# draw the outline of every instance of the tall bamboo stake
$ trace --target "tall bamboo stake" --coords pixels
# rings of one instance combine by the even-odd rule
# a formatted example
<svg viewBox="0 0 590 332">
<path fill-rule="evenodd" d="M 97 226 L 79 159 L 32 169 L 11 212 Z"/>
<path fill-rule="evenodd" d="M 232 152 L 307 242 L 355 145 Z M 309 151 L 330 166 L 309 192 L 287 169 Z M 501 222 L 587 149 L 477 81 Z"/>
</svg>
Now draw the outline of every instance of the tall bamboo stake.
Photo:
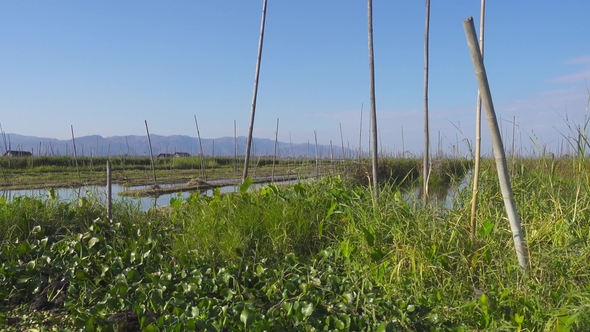
<svg viewBox="0 0 590 332">
<path fill-rule="evenodd" d="M 238 177 L 237 176 L 238 151 L 237 134 L 237 128 L 236 121 L 234 118 L 234 176 Z"/>
<path fill-rule="evenodd" d="M 342 126 L 340 122 L 339 125 L 340 129 L 341 143 L 342 152 L 341 159 L 343 159 L 344 161 L 345 157 L 345 153 L 343 137 L 342 130 Z"/>
<path fill-rule="evenodd" d="M 145 124 L 148 141 L 150 154 L 150 161 L 153 174 L 154 183 L 156 186 L 157 182 L 155 167 L 153 154 L 151 140 L 150 136 L 149 131 L 147 120 L 144 120 Z"/>
<path fill-rule="evenodd" d="M 110 160 L 107 160 L 107 166 L 106 164 L 107 170 L 107 219 L 112 222 L 112 179 L 111 168 L 111 164 Z"/>
<path fill-rule="evenodd" d="M 196 115 L 194 115 L 195 124 L 198 137 L 199 147 L 200 168 L 201 170 L 201 177 L 204 178 L 205 176 L 204 174 L 205 170 L 204 155 L 200 133 L 197 120 Z"/>
<path fill-rule="evenodd" d="M 401 131 L 402 147 L 402 157 L 405 157 L 405 146 L 404 131 L 403 124 L 401 127 Z"/>
<path fill-rule="evenodd" d="M 250 155 L 251 144 L 253 132 L 253 128 L 255 116 L 256 105 L 258 86 L 260 67 L 262 53 L 265 22 L 267 4 L 267 0 L 263 0 L 263 4 L 261 24 L 256 68 L 255 73 L 254 89 L 252 101 L 251 114 L 249 129 L 247 140 L 244 167 L 243 177 L 243 181 L 245 181 L 248 175 L 248 170 Z"/>
<path fill-rule="evenodd" d="M 317 132 L 318 131 L 314 130 L 315 144 L 315 157 L 316 173 L 316 177 L 319 177 L 320 173 L 319 172 L 319 162 L 318 149 L 317 136 Z"/>
<path fill-rule="evenodd" d="M 510 182 L 505 153 L 495 112 L 485 69 L 479 48 L 472 16 L 462 22 L 463 23 L 476 75 L 484 106 L 488 128 L 490 133 L 493 146 L 493 150 L 501 189 L 507 214 L 509 219 L 517 256 L 520 265 L 524 270 L 528 270 L 528 251 L 524 240 L 524 236 L 514 200 Z"/>
<path fill-rule="evenodd" d="M 125 137 L 127 148 L 127 153 L 128 157 L 131 157 L 130 148 L 128 141 L 128 139 L 126 135 Z"/>
<path fill-rule="evenodd" d="M 275 164 L 277 152 L 278 138 L 279 122 L 279 118 L 277 118 L 277 121 L 275 135 L 275 140 L 273 157 L 272 164 L 271 177 L 271 181 L 274 182 L 274 174 Z"/>
<path fill-rule="evenodd" d="M 481 156 L 481 111 L 482 103 L 480 90 L 478 89 L 476 112 L 476 132 L 475 153 L 474 157 L 475 161 L 473 173 L 473 180 L 472 203 L 471 208 L 470 231 L 470 237 L 473 242 L 475 236 L 476 226 L 476 222 L 477 200 L 479 189 L 480 162 Z M 480 25 L 480 39 L 479 48 L 483 62 L 484 52 L 484 30 L 485 8 L 485 0 L 481 0 Z"/>
<path fill-rule="evenodd" d="M 74 158 L 75 160 L 76 169 L 78 176 L 79 182 L 81 182 L 81 177 L 77 159 L 76 146 L 74 136 L 73 125 L 71 125 L 71 130 L 73 145 Z"/>
<path fill-rule="evenodd" d="M 373 40 L 372 6 L 372 0 L 368 0 L 368 38 L 369 60 L 370 86 L 371 117 L 372 127 L 372 168 L 374 192 L 375 199 L 379 197 L 377 168 L 378 166 L 378 149 L 377 134 L 378 136 L 377 127 L 376 109 L 375 94 L 375 84 L 374 63 Z"/>
<path fill-rule="evenodd" d="M 291 159 L 294 159 L 293 146 L 292 147 L 291 131 L 289 131 L 289 141 L 290 145 Z"/>
<path fill-rule="evenodd" d="M 333 166 L 333 160 L 334 158 L 333 153 L 333 149 L 332 140 L 330 140 L 330 162 Z"/>
<path fill-rule="evenodd" d="M 430 10 L 430 0 L 426 0 L 426 18 L 425 27 L 424 50 L 424 139 L 423 174 L 423 196 L 426 200 L 428 196 L 428 183 L 430 174 L 430 166 L 429 153 L 430 149 L 429 134 L 429 107 L 428 98 L 429 76 L 429 32 Z"/>
</svg>

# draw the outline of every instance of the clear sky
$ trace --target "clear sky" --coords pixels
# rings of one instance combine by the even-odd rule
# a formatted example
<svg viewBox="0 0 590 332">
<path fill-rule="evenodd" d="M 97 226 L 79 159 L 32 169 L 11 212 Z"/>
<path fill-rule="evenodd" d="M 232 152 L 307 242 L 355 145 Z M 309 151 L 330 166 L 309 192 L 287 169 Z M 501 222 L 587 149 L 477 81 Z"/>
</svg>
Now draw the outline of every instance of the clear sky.
<svg viewBox="0 0 590 332">
<path fill-rule="evenodd" d="M 262 0 L 172 1 L 22 1 L 0 0 L 0 121 L 4 132 L 63 139 L 69 138 L 72 124 L 77 136 L 96 134 L 105 136 L 145 134 L 144 120 L 148 121 L 151 134 L 196 136 L 193 115 L 197 115 L 202 138 L 233 136 L 235 119 L 238 135 L 247 135 L 249 121 L 262 6 Z M 368 147 L 369 109 L 369 78 L 367 48 L 367 1 L 339 0 L 268 0 L 267 16 L 254 136 L 274 139 L 276 119 L 280 119 L 279 140 L 296 143 L 313 142 L 315 129 L 320 143 L 340 145 L 339 125 L 342 124 L 345 146 L 358 147 L 360 111 L 363 104 L 363 147 Z M 516 146 L 531 150 L 531 141 L 557 150 L 570 133 L 564 119 L 582 125 L 587 108 L 590 67 L 590 1 L 486 1 L 485 62 L 495 106 L 507 141 L 512 142 L 512 120 L 516 118 Z M 423 89 L 425 1 L 373 0 L 377 114 L 381 145 L 388 151 L 410 150 L 417 153 L 423 150 Z M 480 1 L 432 0 L 430 44 L 430 93 L 431 133 L 434 149 L 440 143 L 447 152 L 458 140 L 462 151 L 467 151 L 465 140 L 473 141 L 477 87 L 461 21 L 472 15 L 478 28 Z M 485 129 L 482 144 L 489 148 L 489 137 Z"/>
</svg>

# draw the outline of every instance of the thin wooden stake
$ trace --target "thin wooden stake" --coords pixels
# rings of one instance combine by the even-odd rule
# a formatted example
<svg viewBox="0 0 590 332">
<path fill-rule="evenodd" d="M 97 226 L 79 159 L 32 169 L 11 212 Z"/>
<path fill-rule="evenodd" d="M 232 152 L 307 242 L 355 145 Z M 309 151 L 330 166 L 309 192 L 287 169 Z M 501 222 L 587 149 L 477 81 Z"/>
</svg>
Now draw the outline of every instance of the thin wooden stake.
<svg viewBox="0 0 590 332">
<path fill-rule="evenodd" d="M 373 178 L 374 194 L 375 198 L 379 198 L 378 177 L 378 147 L 377 134 L 378 136 L 377 127 L 376 107 L 375 94 L 375 82 L 374 63 L 373 40 L 372 4 L 372 0 L 368 0 L 368 38 L 369 60 L 370 86 L 371 117 L 372 129 L 372 168 Z"/>
<path fill-rule="evenodd" d="M 150 136 L 149 131 L 147 120 L 144 120 L 145 124 L 148 141 L 150 154 L 150 161 L 153 174 L 154 184 L 155 185 L 157 185 L 157 180 L 156 175 L 155 166 L 152 148 L 151 140 Z"/>
<path fill-rule="evenodd" d="M 289 131 L 289 139 L 290 145 L 291 159 L 294 159 L 293 146 L 292 147 L 291 131 Z"/>
<path fill-rule="evenodd" d="M 238 177 L 237 176 L 237 170 L 238 156 L 238 152 L 237 133 L 237 128 L 236 121 L 234 118 L 234 176 Z"/>
<path fill-rule="evenodd" d="M 106 164 L 107 170 L 107 199 L 106 197 L 107 203 L 107 219 L 112 222 L 112 176 L 111 163 L 108 159 Z"/>
<path fill-rule="evenodd" d="M 242 180 L 245 181 L 248 176 L 248 171 L 251 145 L 255 115 L 257 96 L 259 77 L 260 67 L 262 54 L 264 34 L 266 12 L 267 4 L 267 0 L 263 0 L 263 5 L 261 23 L 259 42 L 258 49 L 257 61 L 255 73 L 255 78 L 253 96 L 252 100 L 251 115 L 248 135 L 247 140 L 244 166 L 244 170 Z"/>
<path fill-rule="evenodd" d="M 404 133 L 404 129 L 402 124 L 401 129 L 402 146 L 402 157 L 405 157 L 405 148 Z"/>
<path fill-rule="evenodd" d="M 426 0 L 426 18 L 425 27 L 424 50 L 424 144 L 423 167 L 423 196 L 425 200 L 428 198 L 428 185 L 430 174 L 430 161 L 429 154 L 430 150 L 429 127 L 429 107 L 428 98 L 429 76 L 429 32 L 430 10 L 430 0 Z"/>
<path fill-rule="evenodd" d="M 473 179 L 472 202 L 471 208 L 470 231 L 470 237 L 473 242 L 475 237 L 476 227 L 476 217 L 478 198 L 480 170 L 481 148 L 481 109 L 482 105 L 481 94 L 478 88 L 476 112 L 476 132 L 475 153 L 474 157 L 475 161 L 473 173 Z M 480 25 L 480 39 L 479 48 L 483 62 L 484 52 L 484 30 L 485 8 L 485 0 L 481 0 Z"/>
<path fill-rule="evenodd" d="M 343 138 L 342 127 L 341 123 L 339 123 L 340 130 L 341 142 L 341 148 L 342 150 L 341 159 L 345 160 L 345 151 Z"/>
<path fill-rule="evenodd" d="M 74 158 L 75 160 L 76 169 L 78 176 L 79 182 L 81 182 L 81 177 L 79 168 L 77 159 L 76 146 L 74 136 L 73 125 L 71 125 L 71 130 L 73 145 Z"/>
<path fill-rule="evenodd" d="M 279 118 L 277 118 L 277 121 L 275 135 L 275 140 L 273 157 L 272 164 L 271 177 L 271 181 L 274 182 L 274 174 L 275 164 L 277 153 L 278 138 L 279 122 Z"/>
<path fill-rule="evenodd" d="M 485 69 L 479 48 L 472 16 L 462 22 L 463 23 L 475 71 L 485 110 L 488 127 L 491 137 L 498 175 L 503 198 L 506 210 L 510 224 L 519 265 L 525 270 L 529 269 L 528 252 L 516 207 L 510 182 L 505 153 L 495 112 Z"/>
<path fill-rule="evenodd" d="M 196 115 L 194 115 L 195 124 L 198 137 L 199 147 L 200 169 L 201 167 L 201 177 L 204 178 L 205 176 L 205 170 L 204 155 L 200 133 L 197 120 Z"/>
<path fill-rule="evenodd" d="M 315 144 L 315 155 L 316 173 L 316 177 L 319 177 L 320 173 L 319 172 L 319 162 L 318 149 L 317 136 L 317 132 L 318 131 L 314 130 Z"/>
</svg>

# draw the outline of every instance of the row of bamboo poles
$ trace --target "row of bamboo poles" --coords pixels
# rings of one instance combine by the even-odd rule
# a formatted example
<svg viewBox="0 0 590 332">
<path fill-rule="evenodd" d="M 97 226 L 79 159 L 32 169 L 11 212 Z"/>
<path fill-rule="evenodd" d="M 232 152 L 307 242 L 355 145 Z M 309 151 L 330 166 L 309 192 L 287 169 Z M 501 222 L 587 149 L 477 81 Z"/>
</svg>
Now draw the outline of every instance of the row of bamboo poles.
<svg viewBox="0 0 590 332">
<path fill-rule="evenodd" d="M 487 121 L 493 146 L 499 180 L 504 201 L 512 232 L 519 264 L 524 270 L 528 269 L 528 254 L 520 222 L 514 201 L 506 163 L 506 158 L 494 109 L 489 86 L 483 62 L 483 41 L 485 0 L 482 0 L 481 5 L 480 32 L 481 42 L 478 42 L 472 17 L 468 17 L 463 23 L 479 87 L 476 114 L 476 149 L 472 205 L 472 211 L 470 223 L 470 235 L 473 241 L 475 236 L 476 222 L 477 196 L 478 190 L 480 150 L 481 105 L 482 101 L 485 107 Z M 368 21 L 368 48 L 372 138 L 372 173 L 374 199 L 378 200 L 379 196 L 377 169 L 378 158 L 376 105 L 375 96 L 375 82 L 373 36 L 373 11 L 372 0 L 367 0 Z M 429 32 L 430 8 L 430 0 L 426 0 L 426 15 L 424 49 L 425 54 L 424 77 L 424 125 L 425 143 L 423 173 L 424 190 L 425 198 L 428 194 L 428 181 L 430 169 L 429 151 L 428 94 Z M 263 0 L 262 16 L 251 111 L 251 115 L 243 174 L 243 181 L 247 179 L 253 127 L 254 123 L 262 53 L 267 5 L 267 0 Z"/>
</svg>

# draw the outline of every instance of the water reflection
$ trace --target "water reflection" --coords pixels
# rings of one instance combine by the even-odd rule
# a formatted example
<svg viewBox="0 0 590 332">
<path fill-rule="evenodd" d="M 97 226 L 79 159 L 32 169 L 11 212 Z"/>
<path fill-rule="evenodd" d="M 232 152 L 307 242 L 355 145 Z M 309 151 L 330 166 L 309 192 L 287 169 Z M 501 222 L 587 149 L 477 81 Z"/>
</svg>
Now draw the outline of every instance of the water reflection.
<svg viewBox="0 0 590 332">
<path fill-rule="evenodd" d="M 131 190 L 145 189 L 150 186 L 142 186 L 126 187 L 113 183 L 112 188 L 113 199 L 117 201 L 126 201 L 138 204 L 141 209 L 145 211 L 153 207 L 158 207 L 170 204 L 171 199 L 177 197 L 188 198 L 193 192 L 184 192 L 164 194 L 157 197 L 146 197 L 136 198 L 119 196 L 120 192 Z M 445 208 L 451 209 L 455 207 L 460 192 L 468 186 L 471 179 L 471 171 L 458 184 L 454 184 L 447 186 L 440 186 L 431 189 L 430 199 Z M 106 186 L 86 186 L 77 188 L 57 188 L 53 189 L 56 195 L 63 201 L 71 201 L 83 197 L 95 197 L 99 199 L 103 202 L 106 202 Z M 47 189 L 27 189 L 23 190 L 10 190 L 0 191 L 0 196 L 5 197 L 9 200 L 21 196 L 37 197 L 43 199 L 49 198 L 49 193 Z M 409 188 L 405 193 L 404 198 L 408 203 L 421 201 L 422 190 L 421 186 Z M 221 193 L 230 193 L 239 191 L 239 186 L 235 185 L 229 185 L 214 189 L 210 189 L 200 194 L 204 195 L 211 196 L 214 190 L 219 189 Z M 310 181 L 312 179 L 303 179 L 301 180 L 278 181 L 274 184 L 294 184 L 300 182 Z M 252 184 L 250 188 L 257 189 L 267 184 L 265 183 Z M 160 187 L 168 187 L 176 184 L 160 184 Z M 218 182 L 224 183 L 222 179 Z"/>
<path fill-rule="evenodd" d="M 155 197 L 144 197 L 136 198 L 119 196 L 119 193 L 129 190 L 145 189 L 151 186 L 140 186 L 126 187 L 113 183 L 112 188 L 113 199 L 116 201 L 127 201 L 135 204 L 139 204 L 140 208 L 145 211 L 153 207 L 158 207 L 170 204 L 170 199 L 178 197 L 187 198 L 194 192 L 181 192 L 165 194 Z M 106 186 L 85 186 L 76 188 L 53 188 L 54 192 L 61 201 L 71 201 L 83 197 L 95 197 L 99 199 L 103 202 L 106 202 Z M 49 198 L 49 189 L 24 189 L 22 190 L 6 190 L 0 191 L 0 197 L 5 197 L 9 201 L 16 197 L 25 196 L 45 199 Z M 222 193 L 230 193 L 239 191 L 239 186 L 235 185 L 230 185 L 217 188 Z M 298 180 L 275 182 L 277 184 L 296 184 Z M 256 184 L 252 184 L 249 188 L 256 189 L 262 187 L 266 183 L 260 183 Z M 213 190 L 210 189 L 200 194 L 209 196 L 213 195 Z M 160 184 L 159 187 L 169 187 L 176 184 Z M 219 183 L 229 182 L 229 180 L 220 180 Z"/>
</svg>

